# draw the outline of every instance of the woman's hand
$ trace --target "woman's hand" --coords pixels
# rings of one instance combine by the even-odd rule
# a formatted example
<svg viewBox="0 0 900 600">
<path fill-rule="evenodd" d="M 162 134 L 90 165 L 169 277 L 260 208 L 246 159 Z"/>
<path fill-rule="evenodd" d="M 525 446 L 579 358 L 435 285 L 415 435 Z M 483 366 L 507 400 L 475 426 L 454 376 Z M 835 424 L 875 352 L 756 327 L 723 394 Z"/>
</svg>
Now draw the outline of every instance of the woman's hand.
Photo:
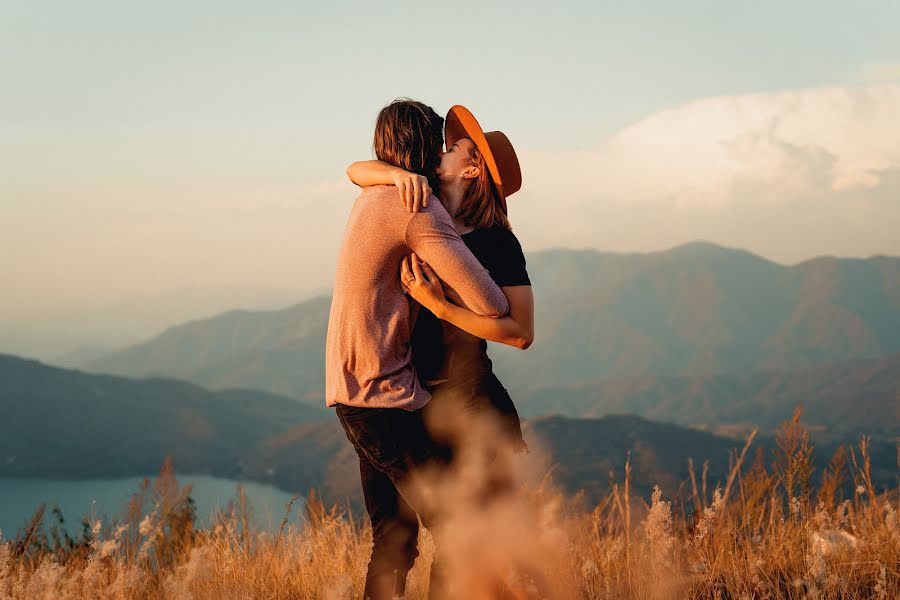
<svg viewBox="0 0 900 600">
<path fill-rule="evenodd" d="M 408 294 L 437 316 L 441 313 L 441 309 L 446 303 L 446 297 L 441 282 L 427 263 L 419 260 L 414 252 L 408 257 L 403 257 L 401 264 L 401 284 Z"/>
<path fill-rule="evenodd" d="M 398 168 L 390 174 L 394 184 L 398 189 L 405 208 L 410 212 L 417 212 L 423 207 L 427 207 L 428 203 L 428 198 L 432 195 L 432 190 L 426 177 Z"/>
</svg>

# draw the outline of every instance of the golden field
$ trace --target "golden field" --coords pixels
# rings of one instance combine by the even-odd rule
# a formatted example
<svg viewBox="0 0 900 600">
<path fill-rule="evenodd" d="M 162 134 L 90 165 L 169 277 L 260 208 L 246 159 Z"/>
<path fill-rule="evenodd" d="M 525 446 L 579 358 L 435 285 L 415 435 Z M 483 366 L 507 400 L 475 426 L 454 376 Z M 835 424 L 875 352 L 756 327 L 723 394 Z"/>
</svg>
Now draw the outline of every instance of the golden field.
<svg viewBox="0 0 900 600">
<path fill-rule="evenodd" d="M 493 598 L 500 581 L 515 598 L 734 598 L 900 598 L 900 489 L 876 490 L 871 482 L 866 437 L 853 447 L 841 447 L 813 490 L 808 432 L 799 424 L 800 409 L 777 432 L 778 453 L 769 460 L 753 448 L 754 431 L 734 459 L 726 483 L 709 490 L 704 471 L 697 475 L 691 464 L 688 500 L 666 499 L 666 490 L 655 489 L 650 499 L 635 497 L 630 486 L 631 465 L 626 461 L 623 481 L 613 482 L 607 495 L 595 507 L 556 491 L 549 478 L 523 483 L 518 496 L 475 508 L 460 509 L 441 538 L 459 598 Z M 177 598 L 343 599 L 360 597 L 370 549 L 370 530 L 355 514 L 336 506 L 326 507 L 313 492 L 301 503 L 306 516 L 303 526 L 285 525 L 273 534 L 251 526 L 252 511 L 239 488 L 236 500 L 205 529 L 196 529 L 189 486 L 179 486 L 169 460 L 156 479 L 139 489 L 125 514 L 110 523 L 86 522 L 77 538 L 50 524 L 42 506 L 17 537 L 0 541 L 0 600 L 27 598 Z M 434 542 L 424 528 L 420 535 L 420 556 L 408 579 L 407 598 L 425 598 Z M 460 495 L 457 506 L 468 506 Z"/>
</svg>

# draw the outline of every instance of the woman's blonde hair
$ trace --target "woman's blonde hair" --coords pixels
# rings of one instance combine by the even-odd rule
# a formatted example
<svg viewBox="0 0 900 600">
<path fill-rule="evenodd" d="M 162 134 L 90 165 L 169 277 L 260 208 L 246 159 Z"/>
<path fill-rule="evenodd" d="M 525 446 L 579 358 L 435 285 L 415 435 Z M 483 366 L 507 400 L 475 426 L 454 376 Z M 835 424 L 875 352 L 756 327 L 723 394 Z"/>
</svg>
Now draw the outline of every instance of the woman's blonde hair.
<svg viewBox="0 0 900 600">
<path fill-rule="evenodd" d="M 485 159 L 474 143 L 469 150 L 469 160 L 472 165 L 479 168 L 479 175 L 472 180 L 465 194 L 455 217 L 461 220 L 467 226 L 471 226 L 475 228 L 488 228 L 494 226 L 500 226 L 511 231 L 511 225 L 507 216 L 502 207 L 498 191 L 489 172 Z"/>
</svg>

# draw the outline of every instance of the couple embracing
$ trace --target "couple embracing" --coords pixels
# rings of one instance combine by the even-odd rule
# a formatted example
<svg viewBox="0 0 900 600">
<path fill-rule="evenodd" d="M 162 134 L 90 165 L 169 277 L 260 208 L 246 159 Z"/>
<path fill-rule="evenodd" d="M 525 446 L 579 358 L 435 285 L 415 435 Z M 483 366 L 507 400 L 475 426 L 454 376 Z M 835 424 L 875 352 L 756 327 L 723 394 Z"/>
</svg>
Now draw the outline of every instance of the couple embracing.
<svg viewBox="0 0 900 600">
<path fill-rule="evenodd" d="M 435 535 L 436 551 L 430 578 L 430 598 L 439 598 L 449 587 L 442 563 L 440 526 L 451 508 L 432 476 L 457 476 L 463 464 L 476 465 L 476 477 L 465 480 L 467 500 L 484 505 L 515 490 L 509 457 L 526 449 L 514 403 L 493 372 L 486 339 L 526 350 L 533 340 L 533 296 L 522 249 L 509 224 L 506 200 L 521 187 L 521 174 L 515 151 L 506 136 L 498 131 L 484 132 L 469 110 L 455 105 L 444 119 L 422 103 L 401 98 L 382 109 L 376 123 L 373 146 L 378 160 L 353 163 L 347 174 L 362 190 L 350 212 L 338 260 L 326 342 L 326 405 L 333 408 L 358 456 L 365 503 L 372 525 L 373 545 L 363 597 L 377 599 L 404 596 L 407 575 L 417 556 L 419 521 Z"/>
</svg>

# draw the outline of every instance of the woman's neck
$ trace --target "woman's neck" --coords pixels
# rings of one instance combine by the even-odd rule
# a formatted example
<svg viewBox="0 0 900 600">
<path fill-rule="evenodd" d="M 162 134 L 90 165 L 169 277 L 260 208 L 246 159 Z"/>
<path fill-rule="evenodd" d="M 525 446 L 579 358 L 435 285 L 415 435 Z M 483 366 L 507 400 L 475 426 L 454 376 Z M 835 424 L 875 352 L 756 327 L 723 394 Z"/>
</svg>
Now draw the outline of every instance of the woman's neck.
<svg viewBox="0 0 900 600">
<path fill-rule="evenodd" d="M 465 194 L 467 186 L 462 180 L 457 180 L 447 183 L 441 182 L 441 202 L 453 219 L 455 228 L 459 234 L 463 234 L 471 231 L 475 228 L 466 225 L 460 220 L 456 219 L 454 215 L 458 212 Z"/>
<path fill-rule="evenodd" d="M 440 200 L 451 216 L 457 213 L 463 199 L 466 188 L 459 179 L 449 182 L 441 182 Z"/>
<path fill-rule="evenodd" d="M 460 220 L 454 219 L 454 225 L 456 230 L 460 235 L 468 233 L 474 230 L 474 227 L 466 225 Z"/>
</svg>

